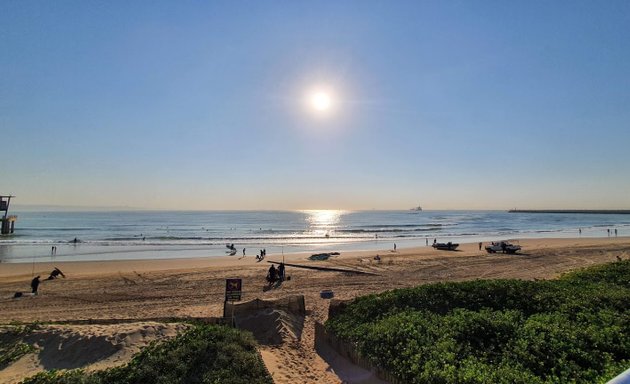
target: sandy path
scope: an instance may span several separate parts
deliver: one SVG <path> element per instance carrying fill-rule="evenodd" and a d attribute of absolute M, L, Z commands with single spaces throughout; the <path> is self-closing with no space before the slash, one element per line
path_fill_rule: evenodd
<path fill-rule="evenodd" d="M 70 277 L 42 283 L 39 296 L 13 300 L 13 292 L 27 290 L 30 276 L 23 276 L 16 269 L 14 273 L 0 273 L 0 322 L 19 321 L 53 321 L 79 319 L 133 318 L 221 316 L 226 277 L 239 277 L 243 279 L 243 300 L 278 298 L 294 294 L 305 295 L 307 314 L 300 339 L 277 346 L 265 346 L 260 349 L 276 383 L 306 383 L 375 382 L 356 379 L 362 372 L 343 373 L 343 364 L 338 364 L 337 373 L 330 362 L 336 358 L 328 356 L 326 361 L 314 351 L 314 323 L 326 321 L 329 301 L 318 297 L 321 289 L 333 289 L 336 298 L 347 299 L 370 293 L 439 281 L 457 281 L 473 279 L 511 278 L 534 279 L 553 278 L 566 271 L 581 267 L 613 261 L 619 256 L 626 258 L 630 257 L 630 238 L 609 238 L 604 239 L 552 239 L 524 240 L 519 243 L 524 247 L 522 255 L 487 254 L 478 250 L 477 244 L 463 244 L 457 252 L 437 251 L 427 247 L 389 252 L 380 252 L 381 262 L 372 259 L 377 252 L 352 254 L 320 262 L 306 261 L 303 256 L 288 257 L 294 263 L 356 269 L 377 273 L 374 275 L 353 275 L 335 272 L 321 272 L 287 267 L 287 273 L 292 278 L 277 289 L 263 291 L 265 273 L 270 264 L 234 259 L 200 267 L 198 259 L 191 268 L 184 260 L 164 267 L 159 261 L 133 265 L 133 269 L 123 262 L 111 265 L 100 274 L 87 263 L 75 263 L 60 266 Z M 280 261 L 279 257 L 270 255 L 269 260 Z M 121 271 L 112 273 L 117 264 Z"/>

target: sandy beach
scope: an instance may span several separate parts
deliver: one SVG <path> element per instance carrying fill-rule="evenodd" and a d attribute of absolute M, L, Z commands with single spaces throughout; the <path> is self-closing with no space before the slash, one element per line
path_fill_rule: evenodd
<path fill-rule="evenodd" d="M 405 249 L 342 253 L 325 261 L 311 261 L 303 254 L 283 255 L 286 263 L 363 271 L 372 274 L 354 274 L 287 267 L 287 275 L 292 278 L 276 288 L 266 289 L 265 274 L 270 265 L 267 261 L 282 262 L 282 255 L 269 254 L 263 262 L 257 262 L 253 256 L 214 257 L 210 258 L 88 262 L 54 262 L 68 277 L 42 282 L 38 296 L 13 299 L 14 292 L 30 292 L 29 285 L 33 271 L 45 279 L 53 268 L 53 263 L 0 264 L 0 322 L 69 322 L 91 319 L 92 325 L 62 325 L 66 331 L 86 334 L 107 328 L 112 340 L 123 331 L 121 327 L 144 329 L 148 321 L 164 318 L 216 317 L 222 316 L 226 278 L 243 278 L 243 301 L 257 299 L 269 300 L 295 295 L 305 295 L 306 312 L 298 334 L 286 333 L 283 344 L 261 345 L 261 353 L 276 383 L 378 383 L 369 373 L 351 365 L 332 352 L 318 354 L 314 347 L 314 324 L 327 319 L 329 301 L 319 297 L 322 289 L 332 289 L 336 299 L 349 299 L 361 295 L 434 282 L 501 278 L 548 279 L 577 268 L 630 258 L 630 238 L 615 238 L 545 239 L 519 240 L 523 250 L 518 255 L 489 254 L 478 249 L 478 244 L 462 244 L 457 251 L 439 251 L 429 247 Z M 20 374 L 31 375 L 36 364 L 19 361 L 0 372 L 0 382 L 13 382 Z M 88 359 L 82 366 L 89 367 L 97 363 L 99 368 L 125 363 L 128 354 L 122 353 L 115 358 L 105 354 L 99 359 Z M 143 334 L 173 335 L 173 330 L 150 323 L 152 328 Z M 129 329 L 121 339 L 134 332 Z M 116 319 L 121 323 L 111 324 Z"/>

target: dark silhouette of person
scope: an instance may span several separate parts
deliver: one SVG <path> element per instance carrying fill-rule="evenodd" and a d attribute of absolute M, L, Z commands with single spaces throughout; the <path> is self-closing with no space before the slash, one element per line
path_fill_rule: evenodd
<path fill-rule="evenodd" d="M 64 278 L 65 278 L 65 276 L 61 270 L 56 267 L 55 267 L 53 271 L 51 272 L 49 277 L 45 280 L 50 280 L 58 278 L 59 274 L 60 275 Z"/>
<path fill-rule="evenodd" d="M 242 253 L 244 257 L 246 254 L 246 248 L 243 248 Z"/>
<path fill-rule="evenodd" d="M 277 271 L 274 265 L 272 264 L 268 271 L 268 274 L 267 279 L 270 285 L 277 281 L 278 277 L 277 275 Z"/>
<path fill-rule="evenodd" d="M 40 277 L 39 275 L 34 278 L 33 278 L 31 282 L 32 294 L 37 295 L 38 289 L 40 282 Z"/>
<path fill-rule="evenodd" d="M 285 266 L 283 262 L 279 265 L 278 270 L 278 277 L 280 281 L 284 281 L 285 279 Z"/>
<path fill-rule="evenodd" d="M 482 242 L 480 242 L 478 243 L 479 249 L 480 251 L 482 248 Z"/>

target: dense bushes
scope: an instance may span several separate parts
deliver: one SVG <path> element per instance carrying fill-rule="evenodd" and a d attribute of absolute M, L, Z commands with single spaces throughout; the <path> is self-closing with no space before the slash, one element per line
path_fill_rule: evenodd
<path fill-rule="evenodd" d="M 326 323 L 328 330 L 340 337 L 356 344 L 358 352 L 407 383 L 555 383 L 572 382 L 585 383 L 604 382 L 630 367 L 630 260 L 571 273 L 553 281 L 481 280 L 458 283 L 441 283 L 393 291 L 356 299 Z"/>
<path fill-rule="evenodd" d="M 212 384 L 225 383 L 250 384 L 272 384 L 273 382 L 257 353 L 255 343 L 250 334 L 245 334 L 233 328 L 204 325 L 197 325 L 178 337 L 162 343 L 149 346 L 133 358 L 131 362 L 124 366 L 88 374 L 78 370 L 64 372 L 52 371 L 41 373 L 26 380 L 23 384 L 106 384 L 110 383 L 125 384 L 151 384 L 194 383 Z"/>

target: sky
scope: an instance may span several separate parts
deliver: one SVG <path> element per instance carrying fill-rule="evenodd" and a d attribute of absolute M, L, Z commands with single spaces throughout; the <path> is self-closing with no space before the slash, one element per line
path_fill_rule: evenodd
<path fill-rule="evenodd" d="M 630 209 L 630 2 L 624 1 L 43 1 L 0 1 L 0 194 L 15 194 L 14 204 L 161 209 L 405 209 L 420 205 L 426 209 Z M 309 101 L 318 90 L 329 98 L 330 108 L 320 112 Z"/>

